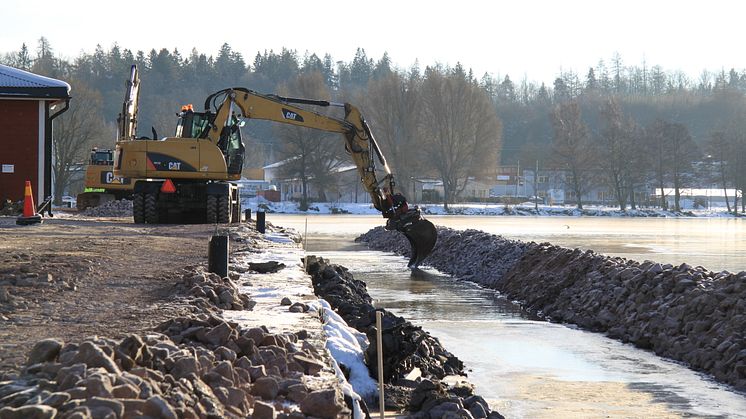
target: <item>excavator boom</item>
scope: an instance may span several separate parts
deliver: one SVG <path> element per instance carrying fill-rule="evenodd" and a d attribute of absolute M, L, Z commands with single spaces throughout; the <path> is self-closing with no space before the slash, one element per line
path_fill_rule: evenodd
<path fill-rule="evenodd" d="M 423 218 L 418 207 L 410 208 L 405 198 L 395 191 L 394 177 L 367 123 L 358 108 L 348 103 L 343 103 L 265 95 L 240 87 L 221 90 L 207 97 L 204 112 L 195 112 L 191 105 L 183 106 L 174 137 L 136 139 L 137 102 L 140 82 L 135 65 L 131 70 L 119 125 L 120 139 L 117 144 L 114 171 L 114 175 L 138 179 L 134 189 L 134 222 L 154 223 L 171 221 L 174 214 L 205 222 L 230 222 L 240 219 L 240 203 L 237 186 L 230 181 L 240 179 L 245 150 L 239 127 L 240 118 L 265 120 L 342 134 L 344 146 L 354 162 L 363 185 L 371 197 L 374 206 L 387 220 L 386 229 L 401 231 L 412 244 L 412 256 L 408 265 L 415 269 L 432 250 L 437 237 L 434 225 Z M 344 118 L 336 118 L 304 108 L 298 105 L 339 108 L 344 110 Z"/>
<path fill-rule="evenodd" d="M 206 109 L 217 106 L 217 112 L 207 137 L 219 142 L 221 128 L 227 126 L 237 107 L 245 118 L 269 120 L 277 122 L 342 134 L 345 141 L 345 148 L 355 163 L 364 187 L 371 197 L 374 207 L 382 212 L 383 217 L 387 218 L 387 229 L 401 231 L 407 238 L 412 246 L 409 268 L 417 268 L 424 258 L 430 254 L 437 240 L 437 232 L 433 224 L 422 217 L 420 210 L 416 207 L 410 209 L 404 197 L 396 193 L 394 177 L 367 123 L 358 108 L 348 103 L 338 103 L 326 101 L 283 97 L 274 95 L 263 95 L 244 88 L 234 88 L 220 91 L 208 97 L 205 104 Z M 298 104 L 326 107 L 338 107 L 344 109 L 344 119 L 338 119 L 296 106 Z M 376 175 L 378 163 L 382 167 L 384 175 L 380 180 Z M 223 102 L 218 106 L 214 101 L 223 96 Z"/>

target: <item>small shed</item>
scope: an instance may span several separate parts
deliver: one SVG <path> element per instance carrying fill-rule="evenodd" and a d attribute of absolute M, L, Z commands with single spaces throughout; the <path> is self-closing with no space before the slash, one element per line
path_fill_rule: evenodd
<path fill-rule="evenodd" d="M 0 200 L 10 199 L 16 201 L 23 199 L 25 180 L 31 181 L 35 200 L 37 204 L 52 194 L 52 126 L 53 120 L 67 110 L 69 105 L 71 87 L 68 83 L 0 64 Z"/>

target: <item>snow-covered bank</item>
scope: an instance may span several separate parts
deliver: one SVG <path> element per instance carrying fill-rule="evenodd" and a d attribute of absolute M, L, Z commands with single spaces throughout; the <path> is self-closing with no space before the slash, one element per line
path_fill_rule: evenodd
<path fill-rule="evenodd" d="M 684 362 L 693 369 L 706 372 L 720 381 L 731 384 L 741 390 L 746 390 L 746 343 L 743 326 L 746 321 L 746 273 L 712 272 L 700 267 L 664 265 L 649 261 L 639 262 L 600 255 L 593 252 L 569 249 L 550 245 L 516 241 L 475 230 L 459 231 L 440 227 L 438 231 L 438 244 L 424 263 L 461 279 L 467 279 L 500 291 L 510 298 L 522 302 L 526 308 L 541 313 L 554 321 L 574 323 L 585 329 L 607 333 L 611 337 L 654 351 L 659 355 Z M 400 233 L 386 231 L 380 227 L 370 231 L 359 238 L 375 249 L 395 252 L 407 256 L 410 245 Z"/>
<path fill-rule="evenodd" d="M 571 205 L 538 205 L 537 209 L 533 203 L 528 202 L 516 205 L 468 203 L 450 205 L 446 212 L 441 204 L 424 204 L 419 206 L 425 215 L 471 215 L 494 216 L 595 216 L 618 217 L 735 217 L 727 212 L 725 208 L 716 207 L 711 209 L 689 209 L 678 212 L 649 208 L 622 211 L 617 207 L 588 205 L 582 211 Z M 261 198 L 252 198 L 242 201 L 243 208 L 248 208 L 255 212 L 259 210 L 270 213 L 293 214 L 341 214 L 376 215 L 380 213 L 369 203 L 311 202 L 307 211 L 301 211 L 297 202 L 288 201 L 276 202 L 271 202 Z"/>

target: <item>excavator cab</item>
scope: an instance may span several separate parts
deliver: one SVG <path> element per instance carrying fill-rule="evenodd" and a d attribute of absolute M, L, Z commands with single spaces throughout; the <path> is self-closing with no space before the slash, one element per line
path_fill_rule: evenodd
<path fill-rule="evenodd" d="M 113 165 L 113 151 L 109 149 L 100 150 L 94 147 L 91 152 L 90 164 L 95 165 Z"/>
<path fill-rule="evenodd" d="M 241 135 L 239 118 L 232 116 L 228 126 L 224 127 L 217 145 L 223 154 L 226 164 L 228 174 L 233 175 L 241 173 L 244 159 L 245 149 Z M 210 125 L 215 116 L 214 114 L 208 111 L 204 112 L 194 112 L 192 104 L 182 106 L 176 128 L 175 138 L 207 138 Z"/>
<path fill-rule="evenodd" d="M 182 106 L 181 112 L 178 115 L 179 117 L 176 128 L 175 137 L 180 138 L 204 138 L 207 133 L 205 128 L 209 125 L 209 116 L 204 112 L 194 112 L 192 104 Z"/>

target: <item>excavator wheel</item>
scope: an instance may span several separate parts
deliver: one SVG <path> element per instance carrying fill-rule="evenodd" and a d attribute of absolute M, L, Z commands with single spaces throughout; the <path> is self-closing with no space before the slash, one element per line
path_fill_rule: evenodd
<path fill-rule="evenodd" d="M 157 195 L 154 193 L 146 193 L 144 199 L 144 219 L 146 223 L 152 224 L 156 224 L 160 221 L 158 220 L 157 203 Z"/>
<path fill-rule="evenodd" d="M 206 218 L 206 222 L 210 224 L 214 224 L 218 222 L 217 211 L 217 196 L 213 195 L 207 195 Z"/>
<path fill-rule="evenodd" d="M 229 223 L 231 218 L 231 209 L 230 200 L 228 195 L 221 195 L 218 197 L 217 208 L 218 212 L 217 216 L 218 220 L 218 223 Z"/>
<path fill-rule="evenodd" d="M 437 231 L 434 225 L 429 221 L 425 219 L 420 219 L 404 226 L 399 230 L 406 236 L 410 243 L 411 247 L 411 256 L 407 266 L 411 269 L 417 269 L 419 265 L 432 251 L 437 241 Z"/>
<path fill-rule="evenodd" d="M 135 193 L 133 196 L 133 213 L 134 223 L 141 224 L 145 223 L 144 200 L 143 193 Z"/>

